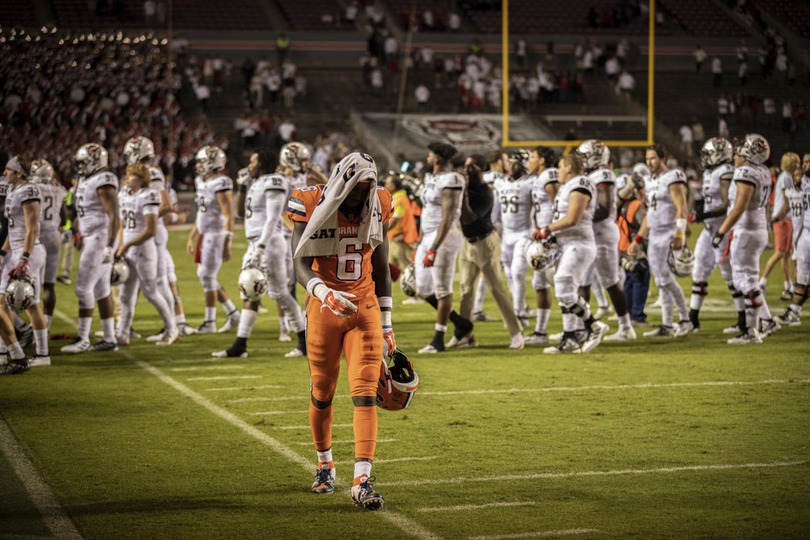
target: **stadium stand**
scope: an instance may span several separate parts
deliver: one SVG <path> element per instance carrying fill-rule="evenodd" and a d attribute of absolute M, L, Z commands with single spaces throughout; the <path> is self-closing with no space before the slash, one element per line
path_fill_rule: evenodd
<path fill-rule="evenodd" d="M 298 0 L 278 0 L 278 4 L 294 30 L 303 31 L 352 31 L 356 30 L 355 26 L 346 22 L 342 15 L 342 9 L 337 0 L 316 0 L 305 2 Z"/>
<path fill-rule="evenodd" d="M 661 8 L 672 15 L 692 36 L 714 36 L 745 37 L 750 34 L 725 12 L 711 1 L 699 0 L 660 0 Z"/>
<path fill-rule="evenodd" d="M 5 0 L 0 3 L 0 21 L 4 25 L 32 26 L 34 23 L 34 15 L 29 1 L 25 0 Z"/>
<path fill-rule="evenodd" d="M 800 2 L 796 0 L 770 0 L 757 3 L 765 10 L 770 13 L 779 21 L 801 37 L 806 38 L 810 37 L 810 10 L 806 2 Z"/>

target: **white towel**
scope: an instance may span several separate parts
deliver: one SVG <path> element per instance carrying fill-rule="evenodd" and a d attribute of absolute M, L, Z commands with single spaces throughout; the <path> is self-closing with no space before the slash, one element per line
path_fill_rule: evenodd
<path fill-rule="evenodd" d="M 321 229 L 338 229 L 338 207 L 359 182 L 369 182 L 371 186 L 368 198 L 363 206 L 363 210 L 357 233 L 358 243 L 370 244 L 372 250 L 384 241 L 383 226 L 380 219 L 381 211 L 377 190 L 377 169 L 374 160 L 367 154 L 355 152 L 344 157 L 335 167 L 323 191 L 322 196 L 307 225 L 295 252 L 296 257 L 330 256 L 339 254 L 339 232 L 328 238 L 321 238 L 319 233 Z"/>

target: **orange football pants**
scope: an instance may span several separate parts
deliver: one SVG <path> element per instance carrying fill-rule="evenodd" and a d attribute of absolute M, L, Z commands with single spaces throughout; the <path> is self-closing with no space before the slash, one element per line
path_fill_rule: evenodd
<path fill-rule="evenodd" d="M 326 408 L 317 408 L 311 399 L 309 407 L 310 424 L 316 449 L 323 452 L 332 446 L 331 428 L 333 419 L 331 400 L 334 395 L 340 369 L 341 354 L 345 354 L 351 397 L 370 397 L 370 406 L 355 406 L 353 421 L 355 448 L 355 458 L 373 460 L 377 435 L 376 392 L 380 371 L 383 341 L 380 311 L 376 295 L 361 299 L 352 299 L 359 310 L 349 318 L 341 318 L 335 315 L 316 298 L 310 298 L 307 308 L 307 354 L 310 373 L 312 398 L 320 402 L 330 402 Z"/>

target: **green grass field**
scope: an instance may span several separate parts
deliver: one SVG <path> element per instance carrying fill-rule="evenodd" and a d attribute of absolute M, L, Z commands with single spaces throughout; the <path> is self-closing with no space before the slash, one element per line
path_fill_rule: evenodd
<path fill-rule="evenodd" d="M 533 536 L 804 538 L 810 529 L 810 349 L 806 327 L 786 328 L 759 346 L 730 347 L 720 331 L 736 320 L 727 291 L 716 274 L 710 288 L 711 311 L 702 314 L 703 330 L 678 341 L 642 339 L 630 343 L 604 344 L 588 355 L 546 356 L 537 348 L 508 351 L 508 335 L 500 322 L 476 325 L 477 348 L 424 356 L 414 353 L 433 336 L 433 312 L 427 305 L 403 306 L 397 286 L 394 314 L 397 342 L 413 359 L 422 384 L 409 410 L 397 413 L 380 410 L 375 485 L 386 498 L 385 511 L 371 513 L 352 507 L 348 494 L 353 458 L 352 410 L 344 374 L 334 404 L 334 450 L 340 486 L 335 495 L 316 496 L 309 493 L 316 463 L 308 425 L 308 372 L 305 360 L 283 358 L 291 344 L 278 342 L 276 309 L 261 317 L 249 342 L 249 358 L 214 362 L 209 353 L 229 346 L 235 334 L 183 338 L 170 348 L 159 348 L 140 339 L 116 353 L 70 356 L 57 353 L 64 342 L 51 341 L 53 364 L 0 382 L 0 538 L 351 538 L 447 537 L 520 538 Z M 202 321 L 202 290 L 184 250 L 186 231 L 173 231 L 171 239 L 188 319 L 194 325 Z M 52 333 L 75 332 L 76 301 L 72 288 L 57 284 L 58 300 Z M 162 326 L 153 309 L 141 298 L 134 329 L 147 336 Z M 236 258 L 224 266 L 219 278 L 233 298 L 243 244 L 236 243 Z M 561 330 L 559 311 L 553 310 L 550 331 Z M 775 286 L 768 298 L 775 313 L 786 305 L 774 299 Z M 487 311 L 496 315 L 494 303 L 488 298 Z"/>

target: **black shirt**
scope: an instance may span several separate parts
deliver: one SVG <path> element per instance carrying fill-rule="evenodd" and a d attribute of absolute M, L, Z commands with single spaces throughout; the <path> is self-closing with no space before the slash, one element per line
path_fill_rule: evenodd
<path fill-rule="evenodd" d="M 491 219 L 491 215 L 494 202 L 494 197 L 492 189 L 486 184 L 482 183 L 480 187 L 473 188 L 468 187 L 466 191 L 469 207 L 466 203 L 462 205 L 461 228 L 466 239 L 479 239 L 484 237 L 491 233 L 494 229 Z"/>

